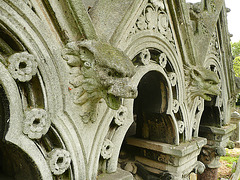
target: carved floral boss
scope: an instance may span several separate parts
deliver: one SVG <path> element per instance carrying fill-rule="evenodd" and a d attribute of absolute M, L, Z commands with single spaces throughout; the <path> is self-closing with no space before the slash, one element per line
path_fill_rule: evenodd
<path fill-rule="evenodd" d="M 76 42 L 68 43 L 63 51 L 62 56 L 67 62 L 70 67 L 70 79 L 69 81 L 70 85 L 69 89 L 71 93 L 73 98 L 73 102 L 76 104 L 82 105 L 84 110 L 80 115 L 82 119 L 86 124 L 89 120 L 93 122 L 96 120 L 96 110 L 98 101 L 103 98 L 111 109 L 118 110 L 122 102 L 122 98 L 135 98 L 137 95 L 137 90 L 133 86 L 129 84 L 129 79 L 133 76 L 135 72 L 135 68 L 130 59 L 121 51 L 120 51 L 109 44 L 94 40 L 85 40 Z"/>

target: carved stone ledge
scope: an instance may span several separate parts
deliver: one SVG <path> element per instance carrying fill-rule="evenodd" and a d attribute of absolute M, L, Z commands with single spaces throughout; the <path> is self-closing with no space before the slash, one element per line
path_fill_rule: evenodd
<path fill-rule="evenodd" d="M 116 172 L 110 174 L 104 173 L 100 175 L 99 175 L 97 179 L 100 180 L 111 180 L 115 179 L 120 180 L 133 180 L 133 177 L 131 173 L 127 171 L 121 170 L 123 169 L 118 168 Z"/>
<path fill-rule="evenodd" d="M 214 146 L 217 147 L 219 146 L 226 147 L 228 140 L 229 142 L 230 137 L 233 133 L 236 127 L 236 125 L 235 124 L 231 124 L 227 126 L 223 126 L 220 128 L 212 126 L 206 126 L 200 125 L 199 132 L 199 136 L 207 138 L 208 142 L 207 144 L 210 146 Z"/>
<path fill-rule="evenodd" d="M 201 149 L 207 142 L 205 138 L 196 138 L 191 141 L 192 142 L 182 143 L 178 146 L 152 141 L 130 137 L 126 139 L 128 146 L 133 149 L 136 161 L 140 162 L 143 167 L 148 171 L 155 174 L 160 174 L 164 170 L 171 174 L 174 178 L 178 179 L 182 179 L 184 177 L 189 175 L 192 171 L 200 169 L 199 170 L 201 173 L 204 166 L 199 166 L 199 163 L 197 163 L 197 157 L 200 153 Z"/>

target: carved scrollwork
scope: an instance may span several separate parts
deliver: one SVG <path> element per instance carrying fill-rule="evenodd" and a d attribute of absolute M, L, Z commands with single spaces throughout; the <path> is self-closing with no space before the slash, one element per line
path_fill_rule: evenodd
<path fill-rule="evenodd" d="M 101 155 L 103 158 L 104 159 L 108 159 L 112 157 L 112 155 L 114 148 L 114 144 L 108 139 L 106 139 L 103 143 L 101 151 Z"/>
<path fill-rule="evenodd" d="M 37 62 L 35 57 L 27 52 L 23 52 L 19 53 L 16 53 L 12 55 L 8 58 L 9 64 L 8 69 L 14 79 L 18 79 L 19 81 L 24 82 L 31 80 L 33 75 L 34 76 L 37 72 Z"/>
<path fill-rule="evenodd" d="M 196 119 L 194 119 L 192 128 L 194 129 L 192 130 L 196 130 L 197 128 L 197 124 L 198 124 Z"/>
<path fill-rule="evenodd" d="M 175 86 L 177 82 L 177 77 L 175 73 L 174 72 L 170 72 L 169 74 L 168 72 L 168 76 L 172 86 Z"/>
<path fill-rule="evenodd" d="M 195 173 L 198 174 L 196 173 L 202 174 L 204 171 L 206 167 L 205 166 L 202 162 L 198 161 L 197 161 L 194 166 Z"/>
<path fill-rule="evenodd" d="M 48 157 L 49 155 L 48 162 L 50 169 L 54 175 L 60 175 L 64 173 L 70 166 L 71 159 L 70 154 L 67 150 L 57 148 L 57 149 L 52 150 L 48 155 Z"/>
<path fill-rule="evenodd" d="M 173 43 L 173 35 L 170 26 L 169 20 L 165 6 L 164 2 L 161 0 L 150 0 L 148 4 L 146 6 L 142 13 L 138 18 L 135 24 L 131 30 L 129 34 L 128 38 L 132 35 L 140 31 L 151 30 L 155 32 L 161 33 L 163 37 L 164 37 L 171 43 Z"/>
<path fill-rule="evenodd" d="M 212 35 L 212 37 L 210 41 L 208 52 L 210 54 L 212 54 L 218 58 L 220 57 L 219 43 L 218 42 L 217 32 L 214 32 Z M 213 72 L 216 72 L 217 68 L 216 70 Z"/>
<path fill-rule="evenodd" d="M 179 105 L 180 107 L 178 100 L 174 99 L 172 105 L 172 109 L 174 113 L 177 113 L 179 109 Z"/>
<path fill-rule="evenodd" d="M 185 126 L 183 121 L 179 121 L 177 122 L 178 124 L 178 129 L 180 134 L 182 134 L 184 132 Z"/>
<path fill-rule="evenodd" d="M 36 108 L 25 112 L 25 119 L 23 123 L 23 133 L 27 135 L 28 135 L 29 138 L 34 139 L 39 139 L 48 132 L 48 130 L 51 124 L 51 122 L 46 111 L 44 109 L 40 109 Z"/>
<path fill-rule="evenodd" d="M 64 60 L 66 60 L 71 69 L 70 71 L 69 90 L 73 98 L 73 102 L 82 106 L 85 106 L 83 112 L 80 112 L 80 116 L 81 116 L 84 123 L 88 123 L 90 119 L 93 123 L 96 119 L 95 114 L 98 101 L 103 98 L 109 107 L 115 110 L 119 109 L 123 98 L 135 98 L 137 95 L 137 90 L 132 85 L 128 84 L 129 80 L 135 73 L 135 68 L 130 59 L 122 52 L 115 48 L 109 44 L 98 41 L 92 40 L 83 41 L 68 43 L 62 54 Z"/>

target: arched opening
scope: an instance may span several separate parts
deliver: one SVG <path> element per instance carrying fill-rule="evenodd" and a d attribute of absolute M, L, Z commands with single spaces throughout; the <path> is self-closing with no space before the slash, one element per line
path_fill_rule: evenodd
<path fill-rule="evenodd" d="M 35 164 L 29 156 L 24 152 L 16 146 L 11 143 L 5 141 L 4 137 L 8 129 L 9 118 L 10 118 L 9 102 L 5 93 L 4 89 L 2 85 L 0 85 L 0 179 L 16 180 L 26 180 L 24 179 L 34 180 L 41 179 L 41 176 Z"/>
<path fill-rule="evenodd" d="M 200 125 L 213 126 L 217 127 L 221 127 L 223 124 L 223 122 L 221 118 L 219 107 L 215 105 L 217 97 L 215 96 L 213 96 L 211 101 L 204 101 L 204 110 L 201 118 Z"/>
<path fill-rule="evenodd" d="M 154 173 L 149 169 L 145 167 L 152 167 L 150 162 L 155 162 L 166 163 L 166 159 L 161 157 L 167 157 L 167 161 L 172 162 L 169 155 L 162 151 L 162 148 L 167 146 L 167 144 L 175 144 L 176 140 L 175 128 L 172 117 L 167 114 L 169 95 L 169 89 L 167 81 L 165 77 L 162 73 L 153 70 L 148 72 L 143 76 L 139 82 L 138 87 L 138 97 L 134 100 L 133 107 L 134 121 L 127 133 L 123 142 L 119 156 L 119 166 L 123 169 L 129 171 L 128 168 L 132 166 L 133 168 L 130 172 L 135 176 L 139 176 L 144 179 L 150 178 L 159 178 L 157 174 Z M 137 172 L 135 172 L 134 167 L 137 166 Z M 159 171 L 160 174 L 163 173 Z"/>
<path fill-rule="evenodd" d="M 146 139 L 152 140 L 165 143 L 174 144 L 175 141 L 174 130 L 171 117 L 165 113 L 168 107 L 168 88 L 167 83 L 163 75 L 156 71 L 151 71 L 143 76 L 138 86 L 138 96 L 135 100 L 133 110 L 136 126 L 136 137 Z M 168 136 L 165 135 L 168 134 Z"/>

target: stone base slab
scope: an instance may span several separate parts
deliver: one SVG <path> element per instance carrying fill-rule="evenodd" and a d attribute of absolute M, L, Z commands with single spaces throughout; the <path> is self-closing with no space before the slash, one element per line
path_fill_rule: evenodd
<path fill-rule="evenodd" d="M 114 173 L 109 174 L 105 173 L 99 175 L 97 179 L 100 180 L 133 180 L 133 176 L 130 172 L 122 170 L 123 169 L 118 168 L 116 172 Z"/>

